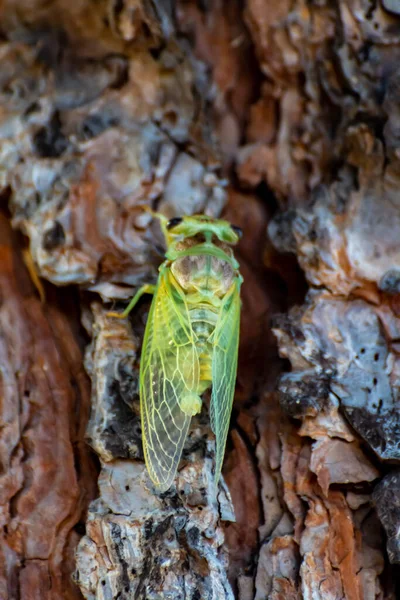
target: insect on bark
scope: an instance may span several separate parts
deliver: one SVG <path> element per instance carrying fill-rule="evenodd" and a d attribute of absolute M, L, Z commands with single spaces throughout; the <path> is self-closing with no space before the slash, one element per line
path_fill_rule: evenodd
<path fill-rule="evenodd" d="M 153 213 L 160 221 L 166 244 L 165 260 L 159 268 L 157 285 L 145 285 L 138 290 L 123 313 L 109 313 L 122 319 L 127 316 L 144 293 L 154 294 L 145 330 L 140 365 L 140 405 L 144 454 L 147 468 L 153 482 L 159 491 L 166 491 L 173 483 L 192 416 L 201 411 L 201 394 L 212 386 L 210 410 L 211 427 L 216 437 L 215 481 L 219 480 L 225 448 L 236 381 L 241 303 L 240 298 L 241 276 L 231 246 L 237 244 L 241 235 L 241 230 L 227 222 L 202 215 L 179 217 L 169 220 L 159 213 Z"/>

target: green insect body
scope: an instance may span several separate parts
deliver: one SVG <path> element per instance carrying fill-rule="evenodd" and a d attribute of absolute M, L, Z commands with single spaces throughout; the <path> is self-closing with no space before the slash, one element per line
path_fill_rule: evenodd
<path fill-rule="evenodd" d="M 210 412 L 211 426 L 216 438 L 216 455 L 215 478 L 217 482 L 220 475 L 228 431 L 236 379 L 241 301 L 240 290 L 242 279 L 231 246 L 239 242 L 240 230 L 227 222 L 200 215 L 168 220 L 163 215 L 155 214 L 160 220 L 167 246 L 166 259 L 159 268 L 159 277 L 156 286 L 146 285 L 140 289 L 120 316 L 125 317 L 145 292 L 154 294 L 145 330 L 140 367 L 140 399 L 144 455 L 150 477 L 159 491 L 166 491 L 173 483 L 192 416 L 201 411 L 201 394 L 212 386 Z"/>

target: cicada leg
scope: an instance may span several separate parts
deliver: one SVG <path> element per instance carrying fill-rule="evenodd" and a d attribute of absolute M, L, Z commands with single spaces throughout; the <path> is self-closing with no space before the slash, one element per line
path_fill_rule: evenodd
<path fill-rule="evenodd" d="M 41 302 L 45 304 L 45 293 L 44 288 L 39 277 L 36 267 L 29 248 L 23 249 L 23 258 L 25 265 L 27 268 L 31 279 L 35 287 L 39 294 Z"/>
<path fill-rule="evenodd" d="M 161 229 L 165 239 L 165 240 L 169 239 L 167 237 L 168 232 L 167 230 L 167 226 L 169 219 L 164 215 L 158 212 L 154 211 L 150 208 L 147 206 L 143 206 L 142 208 L 145 212 L 149 213 L 152 217 L 158 219 L 160 222 Z"/>
<path fill-rule="evenodd" d="M 143 294 L 154 294 L 156 285 L 150 284 L 145 284 L 138 290 L 131 300 L 126 308 L 122 313 L 112 312 L 107 312 L 107 316 L 123 319 L 127 317 L 131 311 L 135 306 Z"/>

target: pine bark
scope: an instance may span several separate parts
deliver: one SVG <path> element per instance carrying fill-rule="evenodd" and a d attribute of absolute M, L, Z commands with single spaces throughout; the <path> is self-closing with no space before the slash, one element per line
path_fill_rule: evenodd
<path fill-rule="evenodd" d="M 400 218 L 398 137 L 400 9 L 396 1 L 338 0 L 226 0 L 22 1 L 3 0 L 0 6 L 0 413 L 1 501 L 0 600 L 118 599 L 266 600 L 394 599 L 400 554 L 399 461 Z M 158 497 L 150 488 L 142 459 L 137 370 L 149 301 L 143 299 L 128 321 L 118 321 L 107 316 L 108 309 L 122 307 L 140 284 L 155 282 L 162 257 L 161 231 L 141 207 L 150 205 L 169 217 L 202 212 L 223 216 L 245 231 L 237 253 L 244 279 L 239 372 L 223 478 L 216 497 L 213 482 L 214 439 L 209 427 L 207 397 L 188 438 L 175 487 Z"/>

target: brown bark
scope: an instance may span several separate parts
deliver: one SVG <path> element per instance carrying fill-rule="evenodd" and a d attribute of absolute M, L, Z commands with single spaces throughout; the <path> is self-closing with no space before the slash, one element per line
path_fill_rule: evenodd
<path fill-rule="evenodd" d="M 0 479 L 2 518 L 0 598 L 29 598 L 41 600 L 53 598 L 78 598 L 79 594 L 70 577 L 73 566 L 73 551 L 81 535 L 78 522 L 84 527 L 85 509 L 89 500 L 95 496 L 95 472 L 84 438 L 90 403 L 89 382 L 83 368 L 78 322 L 73 317 L 78 313 L 72 304 L 76 298 L 70 293 L 66 302 L 48 299 L 45 308 L 38 299 L 18 251 L 18 238 L 12 234 L 7 218 L 0 216 L 1 285 L 1 412 L 2 416 L 1 443 L 2 474 Z"/>
<path fill-rule="evenodd" d="M 393 599 L 399 554 L 399 474 L 398 359 L 400 333 L 399 284 L 398 52 L 400 13 L 396 2 L 272 0 L 162 0 L 19 2 L 4 0 L 0 5 L 0 184 L 4 213 L 0 220 L 1 500 L 3 533 L 0 548 L 0 599 L 123 598 L 257 599 Z M 158 228 L 140 206 L 155 206 L 168 216 L 205 212 L 224 216 L 245 230 L 237 253 L 244 278 L 239 370 L 224 476 L 215 500 L 212 474 L 214 445 L 206 407 L 194 420 L 175 486 L 161 497 L 152 492 L 143 464 L 138 399 L 138 365 L 148 302 L 143 299 L 129 321 L 112 320 L 106 313 L 116 300 L 125 302 L 141 282 L 154 282 L 162 255 Z M 44 281 L 45 302 L 39 300 L 37 273 Z M 84 435 L 99 459 L 99 474 Z"/>

